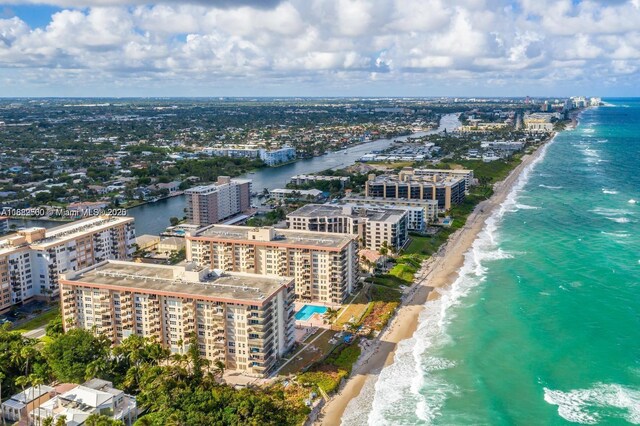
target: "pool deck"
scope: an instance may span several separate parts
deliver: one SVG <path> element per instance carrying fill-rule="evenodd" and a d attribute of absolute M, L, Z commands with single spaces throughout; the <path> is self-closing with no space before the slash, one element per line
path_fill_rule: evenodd
<path fill-rule="evenodd" d="M 325 324 L 323 314 L 314 313 L 308 320 L 302 320 L 296 319 L 296 326 L 309 327 L 330 328 L 330 324 Z M 313 304 L 301 302 L 295 302 L 295 313 L 299 312 L 305 305 L 311 305 Z M 323 306 L 321 305 L 312 305 L 315 306 Z"/>

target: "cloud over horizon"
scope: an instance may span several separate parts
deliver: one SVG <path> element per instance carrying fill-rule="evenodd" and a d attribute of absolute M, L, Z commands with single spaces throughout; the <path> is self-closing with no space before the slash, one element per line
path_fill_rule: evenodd
<path fill-rule="evenodd" d="M 535 95 L 588 89 L 607 94 L 638 94 L 638 68 L 640 64 L 640 1 L 504 0 L 210 0 L 145 2 L 126 0 L 25 0 L 8 3 L 0 17 L 0 91 L 11 96 L 30 95 L 171 95 L 376 95 L 501 95 L 529 93 Z M 21 4 L 34 11 L 42 5 L 57 7 L 45 26 L 30 25 L 27 11 L 10 16 L 11 8 Z"/>

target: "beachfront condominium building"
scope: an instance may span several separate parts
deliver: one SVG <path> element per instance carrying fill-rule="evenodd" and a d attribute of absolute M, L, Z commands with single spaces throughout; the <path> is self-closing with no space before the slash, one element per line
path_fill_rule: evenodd
<path fill-rule="evenodd" d="M 260 228 L 214 225 L 187 236 L 187 260 L 214 269 L 294 278 L 296 296 L 301 300 L 321 303 L 327 305 L 340 305 L 352 291 L 358 279 L 358 244 L 356 235 L 273 229 L 269 227 Z"/>
<path fill-rule="evenodd" d="M 404 209 L 395 209 L 364 207 L 349 205 L 342 206 L 326 204 L 308 204 L 287 215 L 287 224 L 289 229 L 331 233 L 343 233 L 354 234 L 359 237 L 360 247 L 372 250 L 379 250 L 383 246 L 399 250 L 406 242 L 408 238 L 408 212 Z"/>
<path fill-rule="evenodd" d="M 250 209 L 251 185 L 251 180 L 239 179 L 232 179 L 227 176 L 220 176 L 215 184 L 210 185 L 193 187 L 185 191 L 187 198 L 187 219 L 189 223 L 203 226 L 216 223 Z"/>
<path fill-rule="evenodd" d="M 382 198 L 377 198 L 367 197 L 350 194 L 341 199 L 341 202 L 354 205 L 374 208 L 379 207 L 393 209 L 395 208 L 404 209 L 409 212 L 409 221 L 408 230 L 422 231 L 421 226 L 425 227 L 428 223 L 436 221 L 439 211 L 437 200 L 401 199 L 386 200 Z"/>
<path fill-rule="evenodd" d="M 185 353 L 193 342 L 197 345 L 201 355 L 212 362 L 222 361 L 228 369 L 261 376 L 269 372 L 281 356 L 291 348 L 294 340 L 294 286 L 292 278 L 240 273 L 223 273 L 192 264 L 172 266 L 116 261 L 106 261 L 88 268 L 63 275 L 60 279 L 63 323 L 66 330 L 73 328 L 83 328 L 108 337 L 115 344 L 132 335 L 154 338 L 174 353 Z"/>
<path fill-rule="evenodd" d="M 455 177 L 463 178 L 465 182 L 465 188 L 467 193 L 472 185 L 474 184 L 474 175 L 473 170 L 459 169 L 414 169 L 410 167 L 404 167 L 400 173 L 400 175 L 410 175 L 433 179 L 433 178 L 440 179 L 445 179 L 450 177 L 457 178 Z"/>
<path fill-rule="evenodd" d="M 530 114 L 526 114 L 523 119 L 526 130 L 531 133 L 544 133 L 553 131 L 554 125 L 551 118 L 557 118 L 556 114 L 548 113 L 532 113 Z"/>
<path fill-rule="evenodd" d="M 24 303 L 34 299 L 56 298 L 59 293 L 58 282 L 58 274 L 84 268 L 107 259 L 126 259 L 133 255 L 135 238 L 134 219 L 130 217 L 96 216 L 49 229 L 41 228 L 29 228 L 7 236 L 0 240 L 0 312 L 7 310 L 15 305 Z"/>
<path fill-rule="evenodd" d="M 453 205 L 461 203 L 464 199 L 466 190 L 465 178 L 457 176 L 421 176 L 410 173 L 402 173 L 395 175 L 370 175 L 365 185 L 365 197 L 382 199 L 392 204 L 395 200 L 437 200 L 439 211 L 448 211 Z"/>

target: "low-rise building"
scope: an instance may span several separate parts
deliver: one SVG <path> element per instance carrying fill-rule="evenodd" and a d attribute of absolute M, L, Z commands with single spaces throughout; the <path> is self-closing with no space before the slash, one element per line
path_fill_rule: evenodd
<path fill-rule="evenodd" d="M 76 327 L 94 331 L 118 343 L 132 335 L 155 338 L 174 353 L 186 353 L 194 335 L 201 355 L 212 362 L 222 361 L 227 369 L 260 376 L 267 374 L 276 364 L 280 357 L 290 349 L 294 340 L 294 285 L 292 277 L 229 272 L 221 273 L 209 268 L 188 264 L 184 266 L 170 266 L 117 261 L 107 261 L 82 270 L 66 274 L 60 278 L 62 316 L 65 330 Z"/>
<path fill-rule="evenodd" d="M 343 188 L 350 181 L 350 177 L 338 176 L 312 175 L 300 174 L 302 175 L 295 175 L 290 179 L 290 183 L 297 185 L 303 185 L 312 184 L 318 182 L 339 182 Z"/>
<path fill-rule="evenodd" d="M 224 225 L 214 225 L 187 237 L 186 255 L 188 261 L 193 261 L 200 265 L 222 270 L 276 276 L 293 277 L 295 282 L 295 293 L 300 300 L 316 302 L 328 305 L 340 305 L 355 287 L 358 278 L 357 239 L 356 235 L 289 230 Z"/>
<path fill-rule="evenodd" d="M 152 250 L 156 249 L 158 244 L 160 241 L 160 237 L 156 235 L 145 234 L 135 237 L 135 243 L 138 247 L 139 250 Z"/>
<path fill-rule="evenodd" d="M 0 417 L 1 417 L 10 422 L 18 422 L 27 417 L 29 412 L 47 401 L 51 399 L 54 388 L 44 385 L 30 387 L 19 393 L 10 397 L 0 405 Z"/>
<path fill-rule="evenodd" d="M 34 408 L 29 413 L 30 424 L 37 425 L 42 425 L 45 419 L 52 418 L 55 425 L 63 415 L 67 426 L 79 426 L 84 424 L 88 417 L 94 414 L 105 415 L 110 418 L 122 422 L 127 426 L 132 426 L 137 418 L 137 405 L 135 397 L 124 393 L 124 391 L 114 388 L 112 383 L 101 379 L 92 379 L 81 385 L 77 385 L 66 391 L 56 395 L 50 399 Z"/>
<path fill-rule="evenodd" d="M 178 237 L 167 237 L 160 240 L 157 247 L 157 251 L 161 253 L 167 253 L 176 252 L 182 250 L 185 246 L 185 239 Z"/>
<path fill-rule="evenodd" d="M 75 203 L 71 203 L 67 206 L 67 210 L 77 216 L 95 216 L 101 213 L 101 211 L 107 208 L 109 204 L 108 202 L 77 202 Z"/>
<path fill-rule="evenodd" d="M 290 200 L 301 200 L 316 201 L 322 198 L 323 192 L 317 189 L 303 190 L 281 188 L 277 188 L 269 191 L 270 197 L 275 200 L 281 201 L 289 199 Z"/>
<path fill-rule="evenodd" d="M 372 250 L 378 250 L 383 246 L 399 250 L 407 242 L 408 234 L 408 211 L 401 209 L 375 208 L 350 205 L 308 204 L 287 215 L 287 224 L 290 229 L 332 233 L 346 233 L 358 235 L 360 243 L 360 247 Z"/>

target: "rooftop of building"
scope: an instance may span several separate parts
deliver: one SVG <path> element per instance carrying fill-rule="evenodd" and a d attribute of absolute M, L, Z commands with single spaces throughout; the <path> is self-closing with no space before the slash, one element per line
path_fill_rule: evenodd
<path fill-rule="evenodd" d="M 351 178 L 343 176 L 328 176 L 324 175 L 304 174 L 300 174 L 291 177 L 291 180 L 299 179 L 316 180 L 342 180 L 347 181 Z"/>
<path fill-rule="evenodd" d="M 395 199 L 391 202 L 388 200 L 375 197 L 370 197 L 354 195 L 342 197 L 342 202 L 358 204 L 364 204 L 385 205 L 392 206 L 396 205 L 419 206 L 427 206 L 431 205 L 437 207 L 438 203 L 438 200 L 412 199 Z"/>
<path fill-rule="evenodd" d="M 464 169 L 441 169 L 419 168 L 414 169 L 412 168 L 406 168 L 402 171 L 408 172 L 412 171 L 418 175 L 422 173 L 431 174 L 472 174 L 474 170 Z"/>
<path fill-rule="evenodd" d="M 27 228 L 6 236 L 0 240 L 0 254 L 11 251 L 17 248 L 29 246 L 36 249 L 43 249 L 70 240 L 77 238 L 87 233 L 91 233 L 100 232 L 114 226 L 134 222 L 134 217 L 114 216 L 108 216 L 95 216 L 47 229 L 36 227 Z"/>
<path fill-rule="evenodd" d="M 84 283 L 97 286 L 114 287 L 120 289 L 125 288 L 129 290 L 155 294 L 183 295 L 189 297 L 222 300 L 229 300 L 252 301 L 258 304 L 267 299 L 279 290 L 282 286 L 290 283 L 293 278 L 279 277 L 271 277 L 253 274 L 237 273 L 223 273 L 219 271 L 211 271 L 207 268 L 200 268 L 190 264 L 183 266 L 171 266 L 109 260 L 77 272 L 65 274 L 63 279 L 68 282 Z"/>
<path fill-rule="evenodd" d="M 310 195 L 317 196 L 322 195 L 323 191 L 316 189 L 303 190 L 299 189 L 277 188 L 273 189 L 272 189 L 268 192 L 273 193 L 289 194 L 298 193 L 302 195 Z"/>
<path fill-rule="evenodd" d="M 211 225 L 189 238 L 201 238 L 225 241 L 268 242 L 275 244 L 286 246 L 296 246 L 315 247 L 323 249 L 330 248 L 341 248 L 352 242 L 355 236 L 347 234 L 332 234 L 320 232 L 269 228 L 271 227 L 255 228 L 243 226 L 221 225 Z"/>
<path fill-rule="evenodd" d="M 11 401 L 20 403 L 25 405 L 34 400 L 50 392 L 54 391 L 54 388 L 46 385 L 36 386 L 30 387 L 19 393 L 14 395 L 5 402 Z"/>
<path fill-rule="evenodd" d="M 223 177 L 219 177 L 217 182 L 205 185 L 201 185 L 190 188 L 184 191 L 188 194 L 205 194 L 217 191 L 221 185 L 225 185 L 230 183 L 241 184 L 250 183 L 253 181 L 250 179 L 243 179 Z"/>
<path fill-rule="evenodd" d="M 307 204 L 292 212 L 286 216 L 307 217 L 334 217 L 347 216 L 356 218 L 359 217 L 365 217 L 372 221 L 385 222 L 395 222 L 405 215 L 406 210 L 389 208 L 356 206 L 352 205 L 311 204 Z"/>
<path fill-rule="evenodd" d="M 461 181 L 464 181 L 464 177 L 443 175 L 429 176 L 424 176 L 405 173 L 401 173 L 400 175 L 396 174 L 388 175 L 380 175 L 373 177 L 373 176 L 369 179 L 369 183 L 408 183 L 408 182 L 435 186 L 440 187 L 452 186 L 457 184 Z"/>
<path fill-rule="evenodd" d="M 41 418 L 52 417 L 56 420 L 62 416 L 66 417 L 66 426 L 72 426 L 84 424 L 88 416 L 102 408 L 108 408 L 113 410 L 109 416 L 113 418 L 120 418 L 126 411 L 136 408 L 136 402 L 134 397 L 127 395 L 121 390 L 113 388 L 112 383 L 101 379 L 92 379 L 81 385 L 71 384 L 63 391 L 50 400 L 45 402 L 32 411 L 32 415 L 37 415 Z M 123 403 L 115 404 L 114 397 L 121 397 Z"/>

